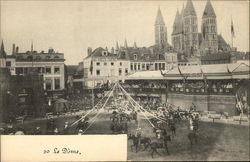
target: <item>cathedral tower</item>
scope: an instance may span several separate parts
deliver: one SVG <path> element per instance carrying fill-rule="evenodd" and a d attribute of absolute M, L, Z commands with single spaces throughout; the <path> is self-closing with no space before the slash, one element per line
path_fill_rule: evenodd
<path fill-rule="evenodd" d="M 184 6 L 182 10 L 180 14 L 178 9 L 177 11 L 174 22 L 173 26 L 172 39 L 172 44 L 174 49 L 179 52 L 182 52 L 184 48 L 184 41 L 183 24 L 183 14 Z"/>
<path fill-rule="evenodd" d="M 184 11 L 183 18 L 184 39 L 184 50 L 186 54 L 187 57 L 194 56 L 197 54 L 198 46 L 198 27 L 196 11 L 195 10 L 193 4 L 191 0 L 188 0 Z"/>
<path fill-rule="evenodd" d="M 203 11 L 202 21 L 202 25 L 201 29 L 202 33 L 202 49 L 203 53 L 217 53 L 218 51 L 218 41 L 217 28 L 216 15 L 213 8 L 211 3 L 210 0 L 207 0 L 206 6 L 204 12 Z"/>
<path fill-rule="evenodd" d="M 163 49 L 167 46 L 167 29 L 165 25 L 165 24 L 160 8 L 158 10 L 156 19 L 155 24 L 155 43 L 158 48 Z"/>

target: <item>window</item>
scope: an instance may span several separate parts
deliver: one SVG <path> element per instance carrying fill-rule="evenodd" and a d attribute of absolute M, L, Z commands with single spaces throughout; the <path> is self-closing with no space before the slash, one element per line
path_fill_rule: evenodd
<path fill-rule="evenodd" d="M 100 64 L 100 62 L 96 62 L 96 65 L 99 66 Z"/>
<path fill-rule="evenodd" d="M 120 66 L 122 66 L 122 62 L 120 62 Z"/>
<path fill-rule="evenodd" d="M 107 51 L 103 51 L 102 54 L 103 56 L 107 56 Z"/>
<path fill-rule="evenodd" d="M 145 64 L 143 63 L 142 65 L 142 69 L 145 70 Z"/>
<path fill-rule="evenodd" d="M 49 56 L 44 57 L 47 59 L 48 59 L 52 58 Z"/>
<path fill-rule="evenodd" d="M 155 63 L 155 70 L 158 70 L 158 65 L 159 64 Z"/>
<path fill-rule="evenodd" d="M 111 62 L 111 66 L 114 66 L 114 62 Z"/>
<path fill-rule="evenodd" d="M 138 65 L 138 70 L 140 70 L 140 62 Z"/>
<path fill-rule="evenodd" d="M 6 61 L 6 65 L 7 67 L 11 67 L 11 61 Z"/>
<path fill-rule="evenodd" d="M 44 68 L 42 67 L 38 67 L 38 73 L 44 73 Z"/>
<path fill-rule="evenodd" d="M 52 88 L 52 82 L 51 78 L 46 78 L 45 81 L 45 89 L 47 90 L 51 90 Z"/>
<path fill-rule="evenodd" d="M 148 64 L 146 64 L 146 70 L 149 70 L 150 69 L 150 65 Z"/>
<path fill-rule="evenodd" d="M 51 67 L 46 67 L 45 70 L 46 75 L 47 74 L 51 74 Z"/>
<path fill-rule="evenodd" d="M 133 64 L 130 65 L 131 70 L 133 70 Z"/>
<path fill-rule="evenodd" d="M 54 70 L 55 75 L 56 74 L 60 74 L 60 68 L 59 67 L 55 67 Z"/>
<path fill-rule="evenodd" d="M 107 66 L 107 62 L 104 62 L 104 66 Z"/>
<path fill-rule="evenodd" d="M 33 60 L 33 56 L 28 56 L 27 59 L 31 61 Z"/>
<path fill-rule="evenodd" d="M 99 76 L 100 74 L 100 70 L 96 70 L 96 75 Z"/>
<path fill-rule="evenodd" d="M 54 81 L 54 86 L 56 90 L 59 89 L 60 89 L 60 78 L 55 78 Z"/>
<path fill-rule="evenodd" d="M 162 63 L 162 70 L 165 70 L 165 63 Z"/>
<path fill-rule="evenodd" d="M 137 69 L 137 64 L 135 62 L 134 67 L 135 72 Z"/>
<path fill-rule="evenodd" d="M 125 72 L 125 74 L 128 74 L 128 69 L 126 67 Z"/>
<path fill-rule="evenodd" d="M 119 76 L 123 75 L 122 74 L 122 69 L 120 67 L 119 72 Z"/>
<path fill-rule="evenodd" d="M 137 60 L 137 54 L 134 54 L 134 60 Z"/>

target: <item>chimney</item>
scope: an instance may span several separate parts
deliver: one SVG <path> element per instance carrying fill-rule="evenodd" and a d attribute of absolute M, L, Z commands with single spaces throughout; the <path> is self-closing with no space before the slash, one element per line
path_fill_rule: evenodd
<path fill-rule="evenodd" d="M 88 56 L 90 56 L 92 52 L 92 48 L 90 47 L 88 47 L 87 52 L 88 52 Z"/>
<path fill-rule="evenodd" d="M 12 55 L 14 55 L 16 51 L 15 50 L 15 44 L 13 44 L 12 53 Z"/>
<path fill-rule="evenodd" d="M 15 53 L 17 54 L 19 52 L 19 48 L 20 47 L 16 46 L 16 50 Z"/>

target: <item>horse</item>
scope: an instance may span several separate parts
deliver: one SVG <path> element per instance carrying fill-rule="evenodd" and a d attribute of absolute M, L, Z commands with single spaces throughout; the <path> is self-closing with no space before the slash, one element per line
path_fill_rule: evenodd
<path fill-rule="evenodd" d="M 133 142 L 133 143 L 130 147 L 132 151 L 132 149 L 134 146 L 136 150 L 136 154 L 137 153 L 139 144 L 139 137 L 137 137 L 134 135 L 129 134 L 128 136 L 128 140 L 130 140 L 130 138 Z"/>
<path fill-rule="evenodd" d="M 134 135 L 129 134 L 128 137 L 128 139 L 132 139 L 133 141 L 133 145 L 131 145 L 131 150 L 133 146 L 134 147 L 135 147 L 137 151 L 140 145 L 144 145 L 144 149 L 143 151 L 147 149 L 151 142 L 151 139 L 148 137 L 140 137 L 140 136 L 138 137 Z M 138 139 L 138 144 L 137 142 Z"/>

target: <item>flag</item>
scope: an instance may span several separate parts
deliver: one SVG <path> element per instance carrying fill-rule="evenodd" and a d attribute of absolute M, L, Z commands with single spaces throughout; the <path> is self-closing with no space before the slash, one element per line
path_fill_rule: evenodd
<path fill-rule="evenodd" d="M 235 37 L 234 29 L 233 22 L 231 19 L 231 36 L 234 37 Z"/>
<path fill-rule="evenodd" d="M 90 71 L 92 75 L 93 69 L 93 61 L 91 59 L 90 67 Z"/>

